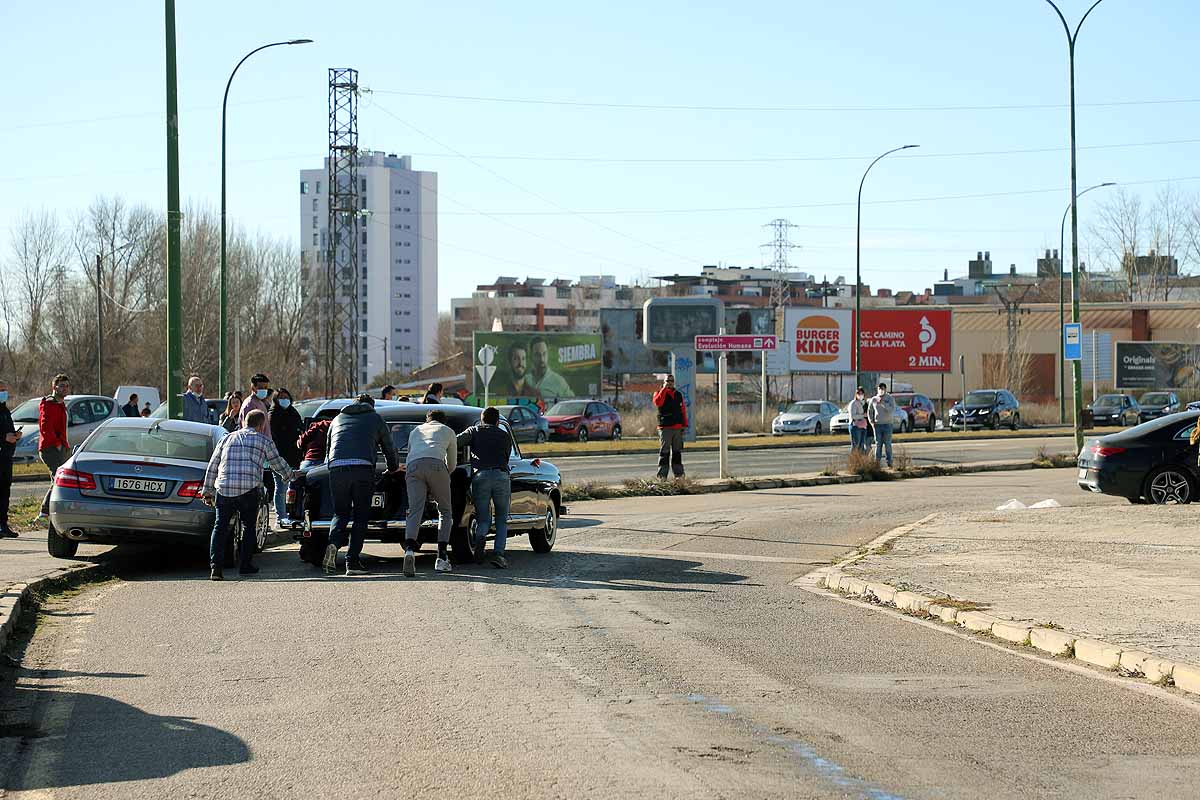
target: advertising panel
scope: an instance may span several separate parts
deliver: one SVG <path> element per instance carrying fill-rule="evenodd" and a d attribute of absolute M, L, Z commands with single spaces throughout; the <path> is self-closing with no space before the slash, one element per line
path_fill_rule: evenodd
<path fill-rule="evenodd" d="M 775 333 L 775 321 L 774 310 L 769 308 L 726 308 L 724 313 L 726 334 L 767 335 Z M 752 351 L 730 352 L 727 356 L 727 369 L 730 374 L 760 374 L 762 353 Z M 715 374 L 717 370 L 717 358 L 715 353 L 698 351 L 696 371 L 702 374 Z"/>
<path fill-rule="evenodd" d="M 723 317 L 723 303 L 718 298 L 702 297 L 649 298 L 642 307 L 645 315 L 644 341 L 647 346 L 666 349 L 691 349 L 696 335 L 710 335 L 718 333 Z"/>
<path fill-rule="evenodd" d="M 670 371 L 670 352 L 666 350 L 652 350 L 643 343 L 643 328 L 644 314 L 641 308 L 624 309 L 600 309 L 601 334 L 603 342 L 603 367 L 606 373 L 637 374 L 665 373 Z"/>
<path fill-rule="evenodd" d="M 851 372 L 853 313 L 850 309 L 829 309 L 802 307 L 787 307 L 785 311 L 785 322 L 784 335 L 790 355 L 790 368 L 792 372 L 808 373 L 819 372 L 824 373 Z"/>
<path fill-rule="evenodd" d="M 883 309 L 863 310 L 861 315 L 860 348 L 863 371 L 880 372 L 951 372 L 951 310 Z"/>
<path fill-rule="evenodd" d="M 1179 390 L 1200 388 L 1200 345 L 1172 342 L 1117 342 L 1115 353 L 1115 385 L 1122 389 L 1146 389 Z"/>
<path fill-rule="evenodd" d="M 487 344 L 495 348 L 491 378 L 488 388 L 493 402 L 501 403 L 506 399 L 528 398 L 544 400 L 548 404 L 557 399 L 598 396 L 601 383 L 601 337 L 595 333 L 521 332 L 505 333 L 475 332 L 473 347 L 477 364 L 481 348 Z M 474 393 L 482 398 L 484 388 L 476 369 Z"/>

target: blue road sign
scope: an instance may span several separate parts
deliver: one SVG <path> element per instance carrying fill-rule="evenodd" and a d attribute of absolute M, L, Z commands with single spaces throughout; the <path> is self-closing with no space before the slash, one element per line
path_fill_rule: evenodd
<path fill-rule="evenodd" d="M 1081 323 L 1065 323 L 1063 326 L 1064 360 L 1082 360 L 1083 356 L 1082 347 L 1082 327 Z"/>

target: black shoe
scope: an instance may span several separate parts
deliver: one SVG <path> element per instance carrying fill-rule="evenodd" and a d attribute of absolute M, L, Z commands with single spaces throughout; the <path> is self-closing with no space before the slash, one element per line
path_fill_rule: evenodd
<path fill-rule="evenodd" d="M 210 573 L 210 581 L 224 581 L 222 569 L 217 569 L 213 568 Z"/>
<path fill-rule="evenodd" d="M 0 529 L 0 538 L 18 538 L 19 534 L 9 528 L 5 527 Z"/>
<path fill-rule="evenodd" d="M 509 565 L 507 560 L 502 554 L 494 554 L 491 560 L 491 564 L 497 568 L 503 569 L 507 569 Z"/>
<path fill-rule="evenodd" d="M 367 570 L 359 559 L 347 559 L 345 574 L 348 575 L 362 575 L 367 574 Z"/>
<path fill-rule="evenodd" d="M 251 575 L 259 573 L 261 571 L 258 567 L 251 565 L 239 568 L 239 575 Z"/>

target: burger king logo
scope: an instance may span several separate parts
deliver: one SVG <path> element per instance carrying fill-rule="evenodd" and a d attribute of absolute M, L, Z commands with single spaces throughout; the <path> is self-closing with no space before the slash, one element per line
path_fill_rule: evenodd
<path fill-rule="evenodd" d="M 795 336 L 795 349 L 797 360 L 808 363 L 828 363 L 838 361 L 841 343 L 840 338 L 841 333 L 839 323 L 827 315 L 815 314 L 800 318 L 796 323 Z"/>

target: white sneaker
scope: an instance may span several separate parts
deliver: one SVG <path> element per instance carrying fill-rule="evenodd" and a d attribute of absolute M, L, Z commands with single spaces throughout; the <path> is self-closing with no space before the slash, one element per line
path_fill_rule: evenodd
<path fill-rule="evenodd" d="M 451 564 L 448 558 L 438 557 L 435 563 L 435 571 L 440 572 L 451 572 L 452 570 Z"/>
<path fill-rule="evenodd" d="M 406 550 L 404 555 L 403 564 L 403 574 L 408 577 L 414 577 L 416 573 L 415 570 L 415 553 L 411 550 Z"/>

